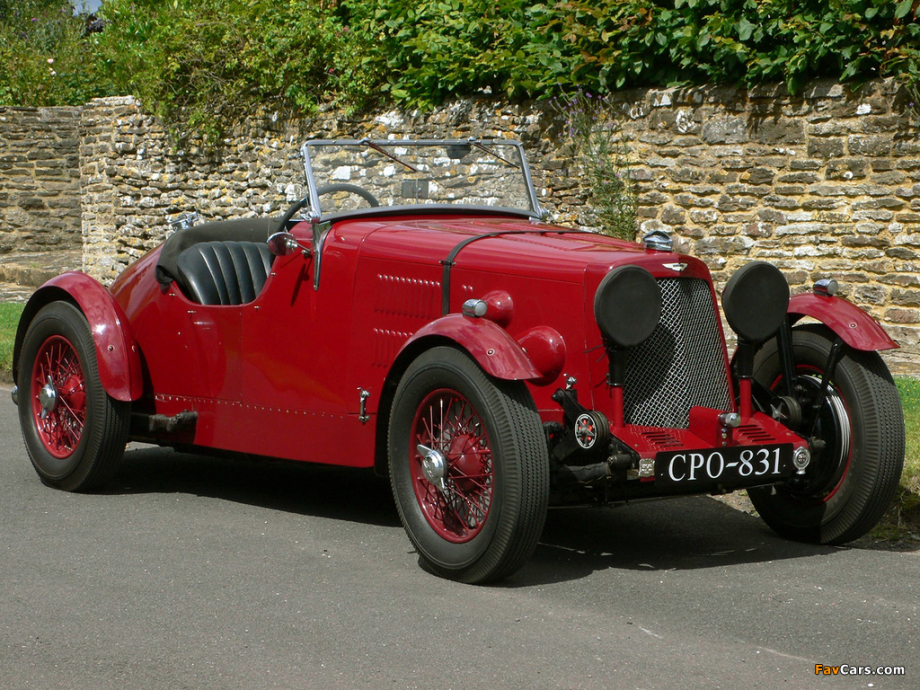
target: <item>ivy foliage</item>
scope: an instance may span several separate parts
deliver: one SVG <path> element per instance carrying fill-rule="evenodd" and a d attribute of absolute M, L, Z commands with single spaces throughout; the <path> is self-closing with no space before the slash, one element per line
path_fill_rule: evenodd
<path fill-rule="evenodd" d="M 73 17 L 69 0 L 0 0 L 0 105 L 78 104 L 96 96 L 133 94 L 179 128 L 219 136 L 222 127 L 262 107 L 308 112 L 326 101 L 357 108 L 380 106 L 385 101 L 426 109 L 449 98 L 486 92 L 518 100 L 572 93 L 579 87 L 602 95 L 625 87 L 728 83 L 745 85 L 781 81 L 795 94 L 809 78 L 824 77 L 855 81 L 894 75 L 909 84 L 920 84 L 920 0 L 428 0 L 154 0 L 104 0 L 100 14 L 106 25 L 101 33 L 85 33 L 85 18 Z"/>
<path fill-rule="evenodd" d="M 560 7 L 513 0 L 421 0 L 412 4 L 396 0 L 363 1 L 345 0 L 351 26 L 366 37 L 370 52 L 364 57 L 365 65 L 383 64 L 388 78 L 384 86 L 395 100 L 415 105 L 429 106 L 452 96 L 478 92 L 501 93 L 512 98 L 533 97 L 551 92 L 559 85 L 571 82 L 573 46 L 565 41 L 560 29 L 560 20 L 568 13 Z"/>
<path fill-rule="evenodd" d="M 863 80 L 880 76 L 900 76 L 912 81 L 920 80 L 920 0 L 613 0 L 571 0 L 553 3 L 533 3 L 522 0 L 418 0 L 413 3 L 391 0 L 368 3 L 358 0 L 345 0 L 358 27 L 373 37 L 371 62 L 385 62 L 390 94 L 400 102 L 428 105 L 455 94 L 485 89 L 511 97 L 538 97 L 580 86 L 600 94 L 632 86 L 666 86 L 724 82 L 748 85 L 781 80 L 793 94 L 809 79 L 820 77 Z"/>

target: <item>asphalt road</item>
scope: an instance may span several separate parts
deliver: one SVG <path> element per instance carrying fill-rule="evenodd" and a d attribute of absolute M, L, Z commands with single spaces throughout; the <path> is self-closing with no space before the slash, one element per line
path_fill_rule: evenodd
<path fill-rule="evenodd" d="M 280 463 L 250 463 L 192 456 L 146 447 L 129 451 L 118 478 L 107 493 L 77 496 L 45 488 L 33 473 L 20 439 L 14 407 L 4 389 L 0 401 L 0 688 L 174 689 L 345 688 L 535 688 L 920 688 L 919 554 L 808 546 L 779 540 L 758 520 L 705 497 L 639 504 L 613 510 L 575 509 L 551 512 L 541 544 L 530 564 L 501 586 L 472 587 L 439 580 L 421 570 L 398 521 L 387 485 L 365 474 Z M 906 666 L 906 676 L 815 676 L 815 665 Z"/>

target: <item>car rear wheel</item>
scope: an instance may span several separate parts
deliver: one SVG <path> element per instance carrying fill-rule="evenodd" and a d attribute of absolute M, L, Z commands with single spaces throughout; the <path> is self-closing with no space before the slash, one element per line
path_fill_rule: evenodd
<path fill-rule="evenodd" d="M 815 435 L 824 445 L 801 477 L 794 477 L 787 485 L 749 489 L 749 496 L 761 516 L 774 531 L 791 539 L 826 544 L 841 544 L 856 539 L 870 530 L 884 514 L 896 491 L 902 469 L 905 445 L 903 415 L 898 392 L 887 368 L 878 353 L 848 349 L 837 365 L 830 388 L 814 424 Z M 792 338 L 796 372 L 796 397 L 802 402 L 803 420 L 797 432 L 807 435 L 814 415 L 809 409 L 817 396 L 834 339 L 834 334 L 824 327 L 808 325 L 794 329 Z M 755 378 L 767 388 L 778 390 L 783 382 L 776 342 L 771 340 L 755 357 Z"/>
<path fill-rule="evenodd" d="M 71 491 L 87 491 L 99 486 L 111 477 L 123 456 L 129 428 L 130 404 L 112 399 L 105 391 L 100 381 L 94 343 L 89 326 L 82 312 L 70 303 L 57 301 L 42 308 L 30 324 L 24 339 L 17 378 L 20 390 L 19 417 L 24 441 L 34 467 L 43 482 L 54 487 Z"/>
<path fill-rule="evenodd" d="M 541 534 L 547 510 L 549 481 L 547 448 L 539 415 L 524 383 L 491 379 L 467 354 L 450 347 L 437 347 L 424 353 L 410 365 L 395 393 L 389 427 L 389 469 L 394 496 L 404 526 L 424 565 L 442 577 L 473 584 L 496 581 L 517 571 L 532 554 Z"/>

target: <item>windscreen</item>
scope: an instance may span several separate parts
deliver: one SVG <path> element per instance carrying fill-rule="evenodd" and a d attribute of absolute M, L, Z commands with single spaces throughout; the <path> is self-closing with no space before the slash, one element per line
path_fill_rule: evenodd
<path fill-rule="evenodd" d="M 448 205 L 503 208 L 533 214 L 538 214 L 525 158 L 518 143 L 498 140 L 442 141 L 310 141 L 303 148 L 309 183 L 316 189 L 319 204 L 318 215 L 322 217 L 376 207 L 402 207 L 422 205 Z"/>

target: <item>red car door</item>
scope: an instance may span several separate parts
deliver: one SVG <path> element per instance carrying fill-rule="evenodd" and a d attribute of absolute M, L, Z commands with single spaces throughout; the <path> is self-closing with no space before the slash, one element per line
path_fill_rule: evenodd
<path fill-rule="evenodd" d="M 268 282 L 256 301 L 242 308 L 242 387 L 246 429 L 241 432 L 240 449 L 252 453 L 332 464 L 367 466 L 373 465 L 374 424 L 358 420 L 359 391 L 348 388 L 346 376 L 350 351 L 349 328 L 359 236 L 333 231 L 326 238 L 322 252 L 321 282 L 318 291 L 314 287 L 315 260 L 299 252 L 276 259 Z M 295 235 L 308 247 L 312 242 L 295 228 Z"/>

